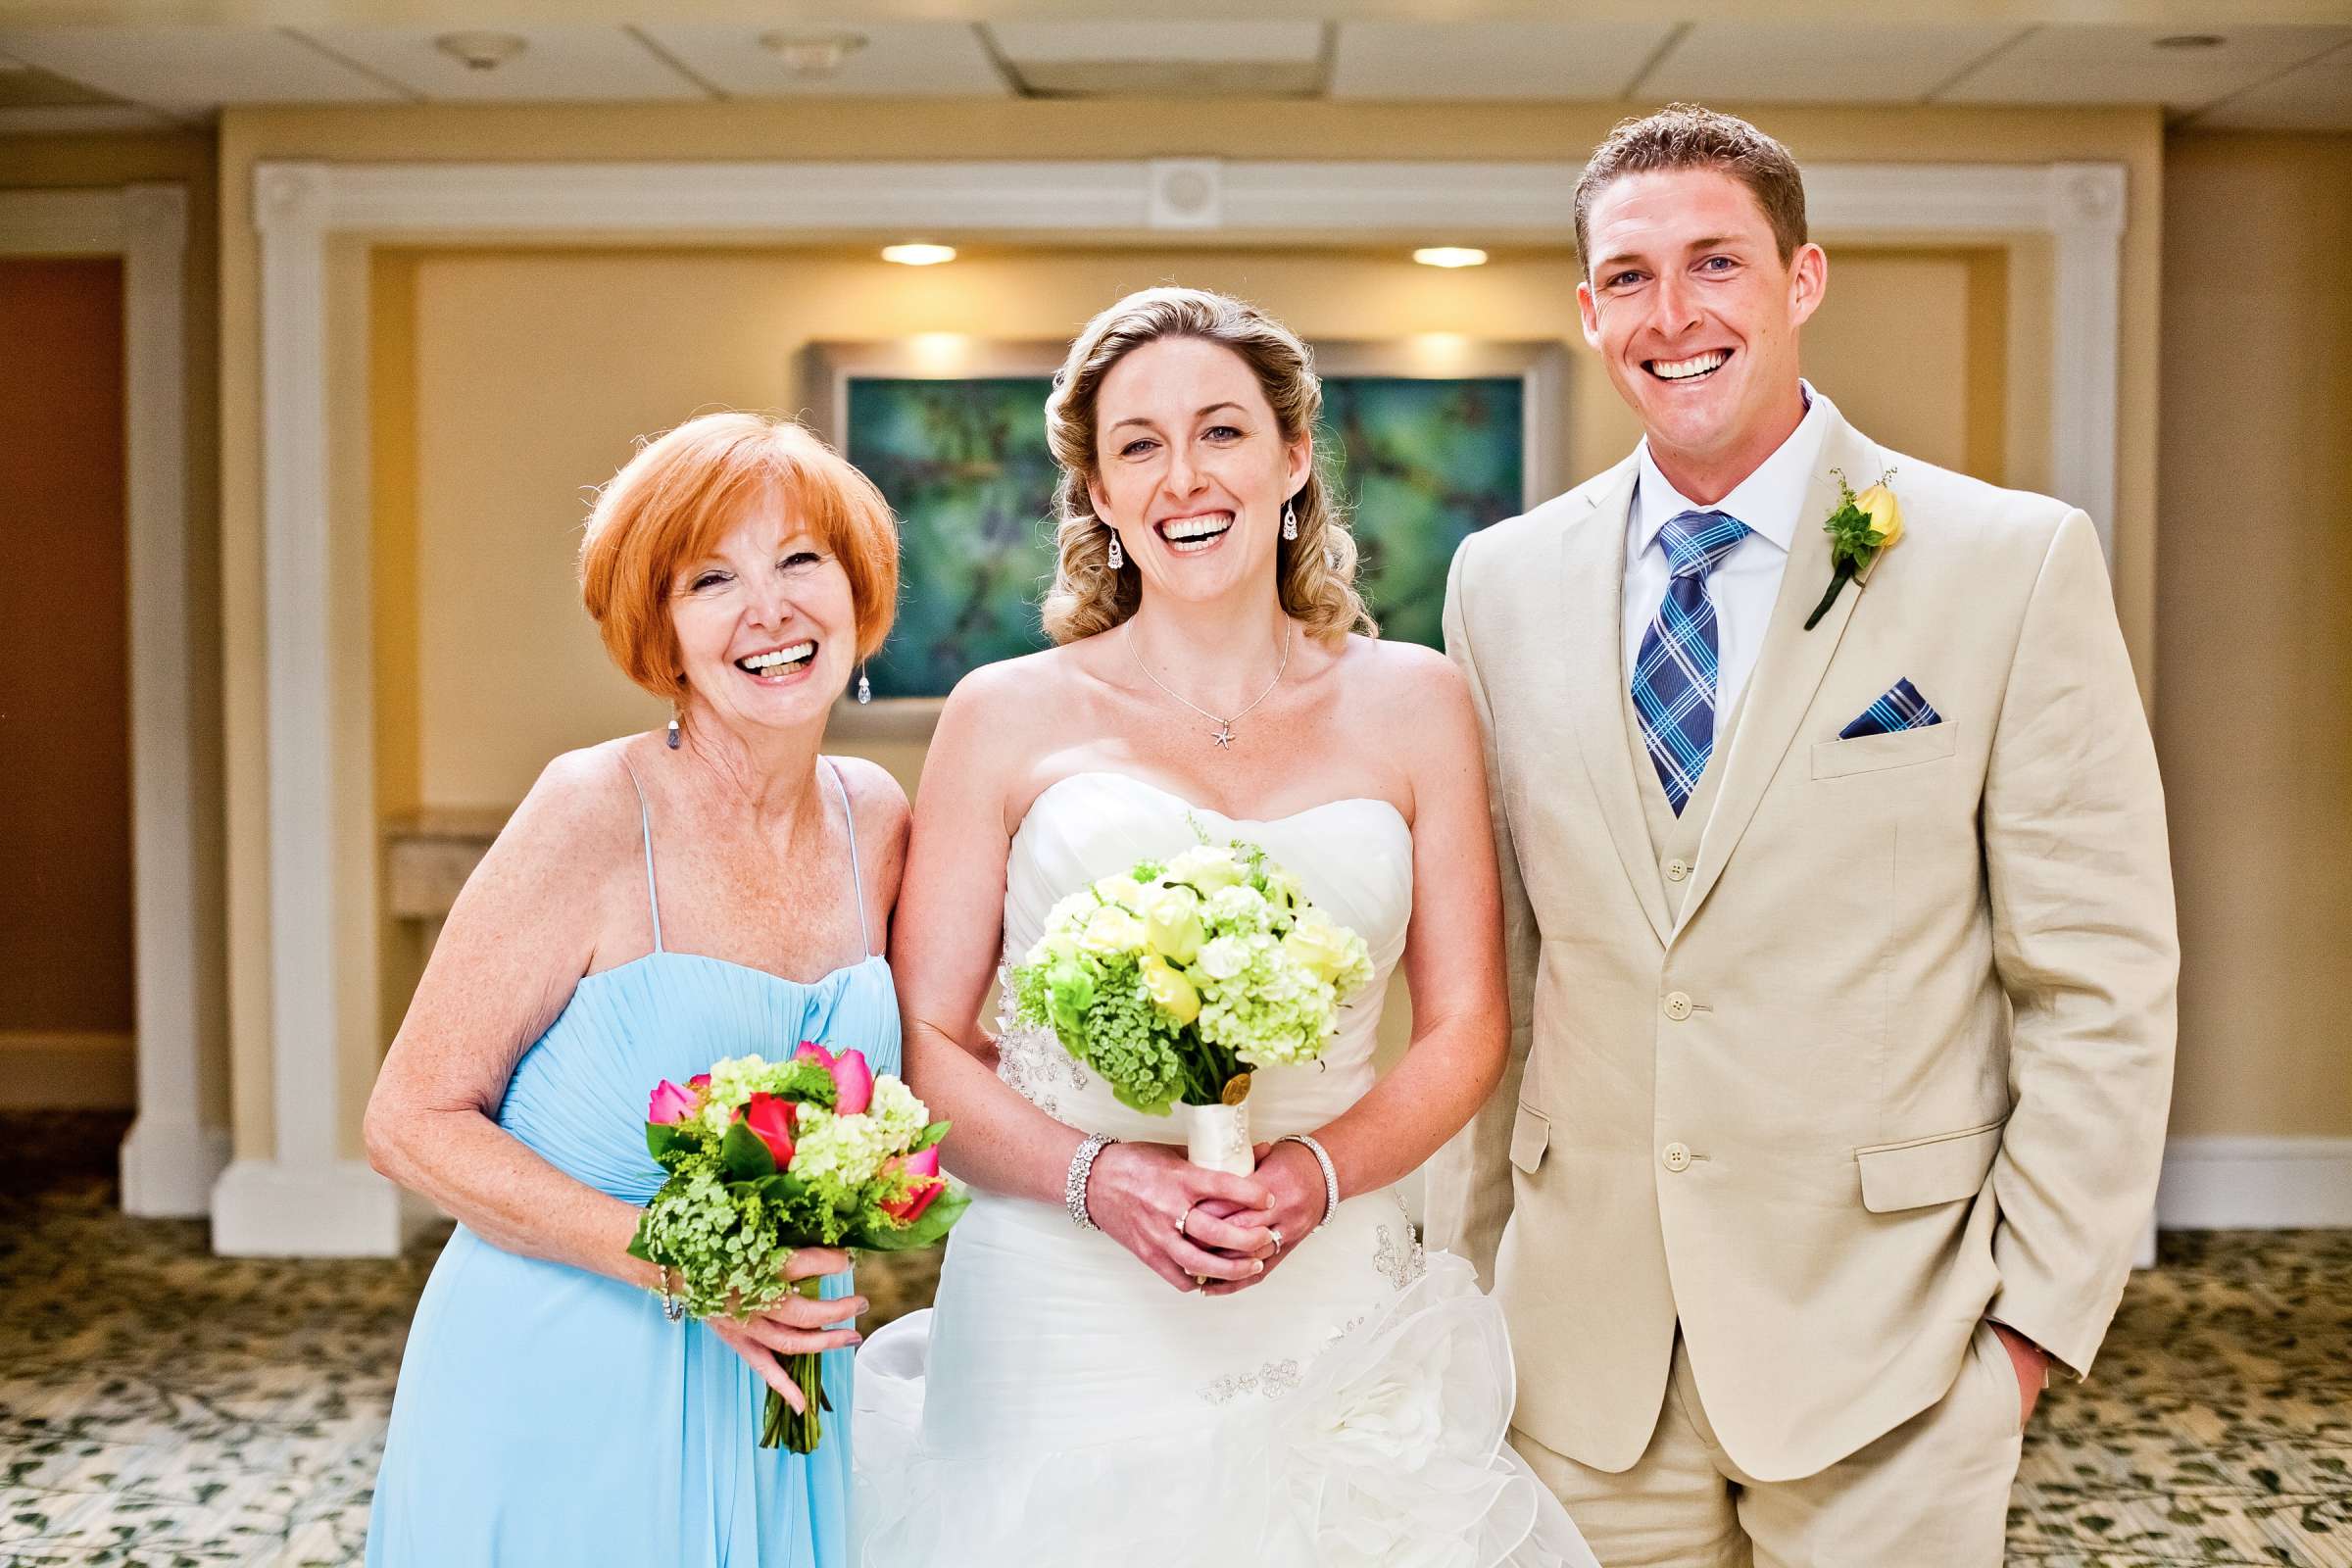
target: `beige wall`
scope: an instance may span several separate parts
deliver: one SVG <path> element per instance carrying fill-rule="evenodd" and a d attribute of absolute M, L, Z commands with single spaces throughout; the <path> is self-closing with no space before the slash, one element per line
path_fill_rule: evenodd
<path fill-rule="evenodd" d="M 2184 136 L 2167 148 L 2159 612 L 2164 625 L 2156 720 L 2168 790 L 2184 948 L 2176 1133 L 2352 1135 L 2352 1031 L 2334 986 L 2352 917 L 2352 293 L 2341 259 L 2352 252 L 2352 136 Z"/>
<path fill-rule="evenodd" d="M 610 476 L 638 437 L 710 406 L 800 409 L 797 357 L 811 339 L 866 340 L 936 331 L 1060 342 L 1098 306 L 1130 289 L 1171 277 L 1246 294 L 1312 337 L 1396 338 L 1427 332 L 1576 342 L 1575 264 L 1562 253 L 1521 254 L 1471 272 L 1439 273 L 1394 255 L 1250 252 L 998 252 L 919 273 L 882 264 L 869 246 L 853 252 L 400 253 L 377 264 L 379 417 L 414 434 L 381 433 L 375 493 L 379 797 L 386 808 L 512 807 L 552 754 L 660 721 L 660 707 L 612 670 L 579 603 L 570 565 L 588 490 Z M 1998 267 L 1989 300 L 1975 285 L 1981 258 L 1860 251 L 1840 253 L 1830 303 L 1806 342 L 1811 373 L 1883 441 L 1933 461 L 2000 474 L 2001 433 L 1971 415 L 2000 408 L 2000 358 L 1971 381 L 1972 313 L 1988 310 L 1993 343 L 2004 332 Z M 1622 456 L 1637 432 L 1592 355 L 1575 354 L 1565 438 L 1571 472 L 1587 473 Z M 913 777 L 919 746 L 865 749 Z M 395 364 L 412 370 L 408 389 L 388 385 Z"/>
<path fill-rule="evenodd" d="M 1133 157 L 1183 153 L 1247 158 L 1576 158 L 1593 143 L 1621 112 L 1610 106 L 1129 105 L 839 103 L 816 106 L 736 104 L 660 108 L 230 111 L 222 120 L 220 199 L 226 212 L 249 211 L 253 163 L 269 157 L 354 160 L 806 158 L 810 159 Z M 2149 679 L 2153 630 L 2157 218 L 2162 176 L 2160 121 L 2154 111 L 1769 110 L 1757 114 L 1805 159 L 1825 161 L 2122 161 L 2131 171 L 2125 256 L 2117 559 L 2124 623 Z M 264 758 L 255 237 L 242 217 L 222 233 L 222 548 L 231 862 L 228 913 L 237 960 L 231 971 L 238 1153 L 266 1154 L 270 1134 Z M 385 444 L 414 440 L 418 585 L 424 581 L 432 413 L 419 403 L 412 434 L 386 438 L 338 412 L 336 494 L 366 496 L 366 467 Z M 2046 342 L 2020 318 L 2028 301 L 2047 294 L 2028 271 L 2008 278 L 2011 393 L 2000 432 L 2004 471 L 2032 484 L 2047 458 L 2020 437 L 2019 408 L 2031 408 L 2039 379 L 2014 351 L 2018 342 Z M 611 471 L 617 443 L 683 411 L 648 403 L 568 452 L 544 476 L 574 488 Z M 1578 399 L 1573 446 L 1580 459 L 1623 449 L 1631 431 L 1603 395 Z M 348 1082 L 364 1084 L 380 1042 L 373 1007 L 359 1009 L 339 1046 Z M 1540 301 L 1530 318 L 1561 319 L 1556 259 L 1529 261 L 1523 286 Z M 1902 379 L 1893 317 L 1854 315 L 1851 329 Z M 381 956 L 377 934 L 364 919 L 339 936 L 350 962 L 371 968 Z M 364 536 L 376 499 L 337 512 L 338 537 Z M 422 701 L 411 767 L 419 790 L 431 767 Z M 1993 433 L 1983 400 L 1961 416 L 1981 453 Z M 338 298 L 354 306 L 364 273 L 337 266 Z M 429 290 L 418 291 L 416 343 L 430 342 Z M 419 697 L 430 688 L 421 624 L 415 648 Z M 725 386 L 693 400 L 767 402 Z M 367 326 L 342 323 L 336 341 L 365 347 Z M 360 670 L 355 690 L 372 700 L 377 676 Z M 563 355 L 564 345 L 540 343 L 533 353 Z M 1982 290 L 1982 263 L 1962 267 Z M 364 771 L 350 785 L 364 794 L 373 778 Z M 1293 315 L 1311 315 L 1303 288 Z M 355 821 L 373 804 L 348 802 Z M 368 620 L 365 584 L 353 599 Z M 1984 360 L 1981 326 L 1971 363 Z M 1281 309 L 1279 288 L 1257 290 Z M 1891 272 L 1876 280 L 1901 294 Z M 1548 265 L 1556 285 L 1536 283 Z"/>
<path fill-rule="evenodd" d="M 192 717 L 196 908 L 208 912 L 197 933 L 200 1119 L 216 1126 L 228 1120 L 228 1011 L 225 1000 L 227 930 L 219 914 L 227 897 L 222 693 L 226 670 L 218 612 L 222 596 L 220 492 L 220 259 L 216 143 L 209 133 L 6 137 L 0 189 L 115 188 L 129 182 L 158 181 L 182 185 L 188 196 L 188 228 L 183 274 L 185 291 L 187 598 L 192 625 L 186 650 L 157 650 L 157 657 L 187 660 L 196 710 Z"/>

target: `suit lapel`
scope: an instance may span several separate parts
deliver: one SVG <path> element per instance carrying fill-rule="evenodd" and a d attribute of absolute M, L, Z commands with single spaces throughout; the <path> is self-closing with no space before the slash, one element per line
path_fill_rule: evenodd
<path fill-rule="evenodd" d="M 1662 945 L 1672 927 L 1638 792 L 1639 782 L 1619 687 L 1625 679 L 1622 626 L 1626 530 L 1639 465 L 1630 459 L 1593 493 L 1592 510 L 1565 528 L 1560 560 L 1562 581 L 1554 602 L 1563 607 L 1564 701 L 1603 820 L 1643 911 Z"/>
<path fill-rule="evenodd" d="M 1791 746 L 1863 592 L 1851 583 L 1811 632 L 1802 625 L 1830 582 L 1832 567 L 1828 535 L 1822 526 L 1839 498 L 1834 468 L 1864 485 L 1877 476 L 1878 452 L 1839 417 L 1826 435 L 1808 490 L 1763 646 L 1748 684 L 1716 805 L 1701 838 L 1697 869 L 1671 935 L 1686 929 L 1717 883 Z"/>

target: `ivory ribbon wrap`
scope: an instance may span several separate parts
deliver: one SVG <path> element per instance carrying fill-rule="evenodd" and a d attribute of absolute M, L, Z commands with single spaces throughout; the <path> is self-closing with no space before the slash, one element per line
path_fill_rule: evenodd
<path fill-rule="evenodd" d="M 1250 1131 L 1247 1102 L 1238 1105 L 1183 1105 L 1178 1107 L 1186 1121 L 1188 1160 L 1200 1167 L 1246 1176 L 1255 1171 Z"/>

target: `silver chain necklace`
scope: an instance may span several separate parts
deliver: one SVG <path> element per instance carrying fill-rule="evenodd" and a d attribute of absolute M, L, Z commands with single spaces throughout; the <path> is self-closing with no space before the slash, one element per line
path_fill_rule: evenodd
<path fill-rule="evenodd" d="M 1132 619 L 1122 637 L 1139 671 L 1164 694 L 1218 726 L 1210 735 L 1218 749 L 1228 749 L 1233 741 L 1232 724 L 1250 713 L 1272 694 L 1285 673 L 1292 647 L 1293 621 L 1286 615 L 1282 656 L 1273 678 L 1255 700 L 1230 717 L 1222 717 L 1186 699 L 1152 674 L 1132 643 Z"/>

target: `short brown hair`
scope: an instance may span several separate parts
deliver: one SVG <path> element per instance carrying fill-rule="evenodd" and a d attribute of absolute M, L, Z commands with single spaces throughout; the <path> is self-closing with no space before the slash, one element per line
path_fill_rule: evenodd
<path fill-rule="evenodd" d="M 1579 256 L 1590 269 L 1588 219 L 1591 208 L 1609 184 L 1621 177 L 1642 172 L 1697 169 L 1717 169 L 1748 187 L 1773 228 L 1782 263 L 1786 264 L 1808 238 L 1802 172 L 1784 144 L 1746 121 L 1697 105 L 1677 102 L 1651 114 L 1620 122 L 1595 150 L 1575 187 L 1574 218 Z"/>
<path fill-rule="evenodd" d="M 1308 346 L 1284 324 L 1245 301 L 1207 290 L 1163 286 L 1132 293 L 1099 314 L 1074 339 L 1046 403 L 1048 446 L 1062 471 L 1055 499 L 1057 570 L 1043 606 L 1043 628 L 1058 644 L 1113 628 L 1137 612 L 1141 596 L 1141 574 L 1131 563 L 1114 570 L 1109 562 L 1110 531 L 1094 511 L 1089 485 L 1098 472 L 1097 401 L 1104 377 L 1125 355 L 1160 338 L 1189 337 L 1221 345 L 1246 363 L 1265 395 L 1286 444 L 1313 431 L 1322 412 L 1321 386 Z M 1358 554 L 1334 486 L 1323 470 L 1331 453 L 1319 447 L 1301 488 L 1292 500 L 1298 537 L 1278 544 L 1277 572 L 1280 603 L 1310 636 L 1330 637 L 1355 630 L 1377 636 L 1377 627 L 1353 585 Z"/>
<path fill-rule="evenodd" d="M 880 649 L 895 614 L 899 551 L 898 527 L 883 497 L 864 475 L 796 421 L 749 413 L 720 413 L 698 416 L 646 443 L 599 493 L 586 526 L 578 563 L 584 601 L 617 667 L 633 681 L 666 702 L 682 697 L 686 684 L 668 602 L 679 572 L 711 552 L 751 506 L 772 499 L 837 557 L 850 580 L 860 660 Z"/>

